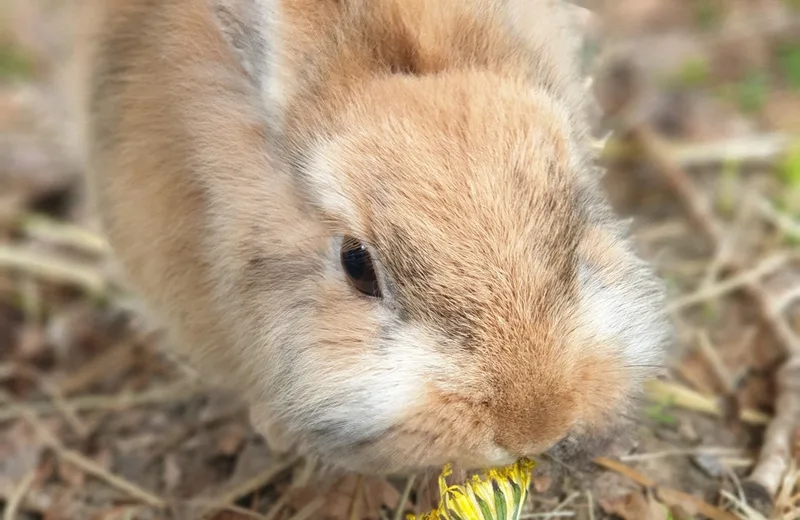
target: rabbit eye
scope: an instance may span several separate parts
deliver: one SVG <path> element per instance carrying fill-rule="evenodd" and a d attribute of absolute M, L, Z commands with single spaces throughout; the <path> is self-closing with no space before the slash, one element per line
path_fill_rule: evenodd
<path fill-rule="evenodd" d="M 357 290 L 366 295 L 373 297 L 381 297 L 381 292 L 370 254 L 365 245 L 357 240 L 346 238 L 343 243 L 341 251 L 341 262 L 344 270 L 350 282 Z"/>

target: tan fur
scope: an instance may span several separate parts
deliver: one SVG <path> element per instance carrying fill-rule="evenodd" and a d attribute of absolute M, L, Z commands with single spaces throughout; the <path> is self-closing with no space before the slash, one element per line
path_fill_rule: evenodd
<path fill-rule="evenodd" d="M 661 287 L 634 254 L 600 193 L 590 158 L 579 83 L 566 22 L 555 2 L 539 0 L 84 0 L 82 68 L 90 187 L 106 231 L 132 285 L 171 331 L 176 347 L 208 377 L 241 391 L 252 403 L 254 423 L 274 445 L 321 457 L 325 462 L 365 472 L 408 471 L 454 461 L 470 467 L 496 464 L 547 450 L 563 440 L 602 436 L 623 412 L 659 360 L 668 331 L 660 310 Z M 368 299 L 349 286 L 339 263 L 338 248 L 344 234 L 367 242 L 386 290 L 383 300 Z"/>

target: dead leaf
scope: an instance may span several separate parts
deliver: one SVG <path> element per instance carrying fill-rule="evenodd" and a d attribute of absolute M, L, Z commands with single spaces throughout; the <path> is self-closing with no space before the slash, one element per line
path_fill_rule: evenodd
<path fill-rule="evenodd" d="M 44 447 L 38 443 L 38 440 L 31 428 L 25 422 L 19 422 L 3 432 L 0 438 L 0 496 L 7 496 L 15 490 L 17 485 L 27 475 L 36 469 L 39 463 Z"/>
<path fill-rule="evenodd" d="M 243 445 L 244 444 L 247 432 L 243 426 L 238 424 L 232 424 L 225 427 L 223 431 L 217 440 L 217 447 L 219 454 L 227 456 L 232 456 L 239 452 Z"/>
<path fill-rule="evenodd" d="M 548 475 L 539 475 L 532 478 L 532 484 L 534 488 L 537 493 L 544 493 L 549 490 L 552 485 L 552 478 Z"/>
<path fill-rule="evenodd" d="M 394 510 L 399 506 L 400 493 L 390 482 L 382 478 L 361 478 L 354 474 L 348 474 L 335 481 L 324 495 L 325 505 L 322 509 L 327 520 L 349 520 L 354 507 L 360 512 L 359 520 L 380 520 L 380 512 L 382 506 Z M 313 484 L 306 487 L 293 490 L 286 504 L 294 510 L 298 510 L 320 495 L 318 484 Z"/>
<path fill-rule="evenodd" d="M 682 507 L 688 514 L 700 514 L 712 520 L 738 520 L 736 516 L 708 503 L 702 499 L 693 495 L 669 488 L 664 487 L 657 490 L 657 496 L 664 502 L 670 505 L 677 505 Z"/>
<path fill-rule="evenodd" d="M 708 364 L 699 352 L 695 350 L 683 357 L 676 368 L 680 375 L 694 390 L 707 395 L 715 395 L 719 390 L 715 384 L 715 377 Z"/>
<path fill-rule="evenodd" d="M 382 505 L 393 510 L 398 507 L 400 499 L 400 493 L 395 486 L 385 479 L 381 478 L 373 478 L 366 481 L 364 497 L 369 507 L 377 512 Z"/>
<path fill-rule="evenodd" d="M 699 513 L 713 520 L 737 520 L 734 515 L 708 503 L 702 499 L 693 495 L 664 486 L 657 487 L 657 482 L 620 462 L 603 457 L 595 459 L 595 463 L 622 475 L 637 483 L 643 487 L 656 490 L 656 496 L 663 502 L 669 505 L 679 505 L 692 514 Z"/>
<path fill-rule="evenodd" d="M 691 459 L 698 468 L 710 477 L 716 479 L 722 477 L 726 472 L 725 466 L 720 462 L 719 458 L 713 455 L 704 453 L 700 453 L 692 456 Z"/>
<path fill-rule="evenodd" d="M 44 358 L 47 353 L 47 344 L 46 337 L 41 327 L 30 325 L 24 325 L 19 332 L 16 353 L 20 360 L 28 362 L 35 362 Z"/>
<path fill-rule="evenodd" d="M 238 482 L 243 481 L 274 465 L 275 461 L 274 457 L 261 439 L 248 439 L 238 456 L 235 468 L 231 477 L 231 481 Z"/>

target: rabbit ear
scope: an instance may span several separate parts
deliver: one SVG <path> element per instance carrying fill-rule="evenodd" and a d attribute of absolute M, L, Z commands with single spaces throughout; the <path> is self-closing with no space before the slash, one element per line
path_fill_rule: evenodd
<path fill-rule="evenodd" d="M 241 65 L 254 82 L 260 86 L 262 82 L 263 70 L 266 63 L 268 43 L 266 37 L 267 33 L 266 26 L 270 4 L 276 3 L 272 0 L 213 0 L 212 4 L 215 20 L 228 43 L 236 54 Z"/>
<path fill-rule="evenodd" d="M 534 62 L 550 61 L 539 66 L 531 65 L 532 76 L 541 76 L 544 69 L 554 82 L 568 83 L 567 77 L 579 73 L 573 68 L 582 39 L 581 19 L 574 14 L 582 9 L 561 0 L 400 0 L 375 2 L 371 0 L 209 0 L 213 6 L 217 23 L 243 68 L 261 93 L 264 105 L 272 114 L 273 121 L 280 121 L 297 94 L 320 83 L 331 83 L 329 64 L 340 61 L 338 81 L 347 83 L 360 74 L 397 71 L 405 73 L 422 70 L 433 72 L 449 63 L 459 67 L 474 63 L 502 63 L 507 50 L 502 45 L 503 37 L 491 33 L 492 23 L 482 23 L 487 17 L 504 16 L 508 29 L 527 45 Z M 490 31 L 484 36 L 498 45 L 484 45 L 482 31 Z"/>
<path fill-rule="evenodd" d="M 244 69 L 261 92 L 266 107 L 280 111 L 297 90 L 304 73 L 305 60 L 312 56 L 325 52 L 325 43 L 339 19 L 342 0 L 212 0 L 217 22 Z"/>

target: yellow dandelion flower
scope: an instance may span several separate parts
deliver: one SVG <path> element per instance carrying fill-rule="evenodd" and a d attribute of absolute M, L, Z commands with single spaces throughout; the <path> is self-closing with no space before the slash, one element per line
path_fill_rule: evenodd
<path fill-rule="evenodd" d="M 446 479 L 452 472 L 450 465 L 445 466 L 439 478 L 440 503 L 438 508 L 419 517 L 409 515 L 406 520 L 519 520 L 527 495 L 534 463 L 527 459 L 522 459 L 513 464 L 502 468 L 490 470 L 481 476 L 476 475 L 462 486 L 447 486 Z"/>

